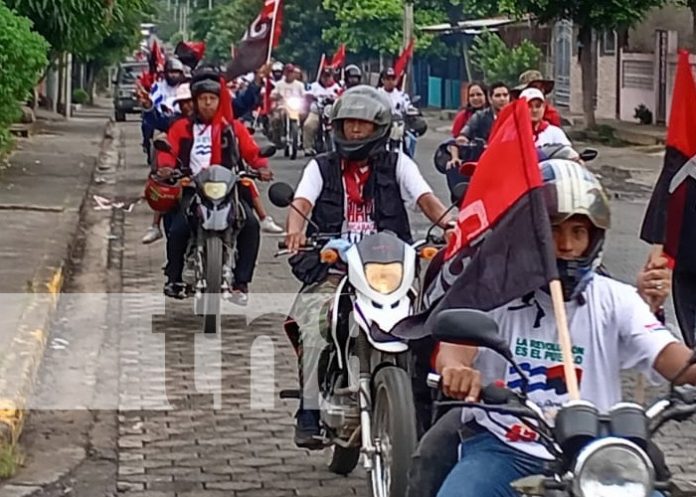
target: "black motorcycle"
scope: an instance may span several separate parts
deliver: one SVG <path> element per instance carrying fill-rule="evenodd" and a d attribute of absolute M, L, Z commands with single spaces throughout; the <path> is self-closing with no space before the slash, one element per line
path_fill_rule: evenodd
<path fill-rule="evenodd" d="M 212 165 L 191 178 L 191 170 L 179 169 L 172 174 L 172 179 L 182 181 L 185 192 L 182 197 L 182 207 L 191 226 L 192 233 L 186 253 L 183 280 L 190 294 L 194 295 L 196 313 L 204 316 L 203 333 L 215 333 L 219 330 L 221 321 L 220 306 L 220 298 L 231 299 L 234 269 L 236 261 L 237 237 L 246 222 L 246 212 L 241 202 L 242 189 L 246 188 L 241 182 L 246 179 L 259 179 L 259 173 L 241 166 L 235 171 L 219 165 Z M 275 147 L 271 145 L 261 149 L 260 157 L 271 157 L 275 152 Z M 166 141 L 156 140 L 155 145 L 160 151 L 171 151 L 170 145 Z"/>
<path fill-rule="evenodd" d="M 332 127 L 331 116 L 333 108 L 334 98 L 327 97 L 317 101 L 320 124 L 315 142 L 315 148 L 317 153 L 333 152 L 334 146 L 332 136 Z"/>
<path fill-rule="evenodd" d="M 448 343 L 474 345 L 490 349 L 503 356 L 521 378 L 521 393 L 495 385 L 484 387 L 481 397 L 482 402 L 438 401 L 434 403 L 435 417 L 441 409 L 456 407 L 475 408 L 486 412 L 513 416 L 519 419 L 555 459 L 548 464 L 544 474 L 523 478 L 512 483 L 513 488 L 522 496 L 561 497 L 593 497 L 599 495 L 650 497 L 654 490 L 666 492 L 673 497 L 696 497 L 696 486 L 685 482 L 672 481 L 665 468 L 661 471 L 657 458 L 649 456 L 654 452 L 653 436 L 668 421 L 685 421 L 696 413 L 696 390 L 692 387 L 675 387 L 675 383 L 696 361 L 696 351 L 672 382 L 669 393 L 646 410 L 638 404 L 619 403 L 606 414 L 600 413 L 594 405 L 586 401 L 569 402 L 559 409 L 553 426 L 545 418 L 540 408 L 527 398 L 528 376 L 514 360 L 509 344 L 497 332 L 497 324 L 485 313 L 473 310 L 453 309 L 442 312 L 436 317 L 433 336 L 437 340 Z M 430 387 L 440 389 L 440 377 L 432 373 L 427 380 Z"/>

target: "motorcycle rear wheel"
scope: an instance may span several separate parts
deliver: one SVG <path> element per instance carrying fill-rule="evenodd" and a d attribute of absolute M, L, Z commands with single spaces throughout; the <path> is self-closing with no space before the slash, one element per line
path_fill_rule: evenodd
<path fill-rule="evenodd" d="M 217 237 L 208 237 L 206 241 L 205 275 L 206 277 L 206 289 L 203 296 L 204 322 L 203 333 L 217 333 L 220 325 L 220 297 L 222 278 L 223 244 L 221 239 Z"/>
<path fill-rule="evenodd" d="M 373 437 L 380 440 L 381 452 L 375 455 L 375 468 L 381 468 L 381 471 L 372 471 L 369 476 L 369 486 L 372 497 L 379 497 L 379 493 L 375 492 L 375 488 L 380 487 L 384 490 L 380 494 L 392 497 L 404 497 L 406 493 L 408 470 L 411 463 L 411 457 L 417 446 L 417 436 L 415 406 L 411 381 L 406 371 L 398 367 L 388 366 L 378 371 L 374 378 Z"/>

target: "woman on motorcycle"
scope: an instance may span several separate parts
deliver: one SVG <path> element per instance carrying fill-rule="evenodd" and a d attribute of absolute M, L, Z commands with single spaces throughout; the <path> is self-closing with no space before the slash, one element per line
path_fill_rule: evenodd
<path fill-rule="evenodd" d="M 242 160 L 261 173 L 261 179 L 267 181 L 273 179 L 267 160 L 260 157 L 260 149 L 244 125 L 232 117 L 231 98 L 219 73 L 207 69 L 193 75 L 191 87 L 194 104 L 194 113 L 190 118 L 177 120 L 168 132 L 169 151 L 159 151 L 157 159 L 158 173 L 164 177 L 170 176 L 172 170 L 178 168 L 192 176 L 214 164 L 233 169 L 239 168 Z M 175 298 L 184 298 L 185 292 L 182 277 L 185 255 L 191 231 L 187 211 L 190 195 L 184 194 L 181 201 L 181 209 L 176 209 L 166 214 L 164 220 L 167 237 L 167 265 L 165 271 L 167 279 L 164 290 L 165 295 Z M 242 205 L 246 212 L 246 222 L 238 237 L 238 259 L 235 267 L 233 297 L 242 305 L 247 302 L 248 285 L 251 281 L 259 249 L 259 224 L 251 210 L 249 198 L 241 198 Z"/>
<path fill-rule="evenodd" d="M 476 112 L 489 106 L 488 97 L 488 91 L 485 85 L 480 82 L 474 81 L 468 84 L 466 95 L 466 101 L 465 105 L 456 116 L 453 123 L 451 132 L 452 138 L 457 138 L 468 121 Z"/>

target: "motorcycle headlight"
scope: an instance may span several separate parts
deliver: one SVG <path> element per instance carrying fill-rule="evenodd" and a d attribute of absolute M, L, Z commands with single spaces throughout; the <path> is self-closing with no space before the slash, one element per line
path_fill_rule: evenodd
<path fill-rule="evenodd" d="M 578 456 L 575 466 L 574 494 L 578 497 L 650 497 L 653 491 L 655 474 L 653 464 L 644 451 L 635 444 L 627 440 L 614 438 L 605 438 L 589 444 Z"/>
<path fill-rule="evenodd" d="M 223 182 L 208 182 L 203 185 L 203 191 L 206 196 L 207 197 L 212 200 L 217 200 L 221 199 L 226 195 L 227 191 L 227 184 Z"/>
<path fill-rule="evenodd" d="M 292 97 L 287 100 L 287 105 L 290 110 L 296 111 L 300 111 L 302 108 L 302 99 L 301 99 L 297 97 Z"/>
<path fill-rule="evenodd" d="M 391 293 L 400 287 L 403 275 L 403 264 L 400 262 L 386 264 L 374 263 L 368 263 L 364 265 L 364 270 L 367 281 L 371 288 L 378 292 L 386 295 Z"/>

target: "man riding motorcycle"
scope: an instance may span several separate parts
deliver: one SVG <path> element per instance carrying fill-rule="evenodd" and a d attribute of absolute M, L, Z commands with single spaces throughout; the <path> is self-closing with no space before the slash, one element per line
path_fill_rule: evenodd
<path fill-rule="evenodd" d="M 541 165 L 557 257 L 557 263 L 567 309 L 581 396 L 605 412 L 622 399 L 620 370 L 637 368 L 652 380 L 661 378 L 673 379 L 692 354 L 655 317 L 634 288 L 598 274 L 606 232 L 610 226 L 610 210 L 608 200 L 598 180 L 582 165 L 568 161 L 551 161 Z M 495 415 L 488 417 L 477 409 L 458 409 L 448 413 L 426 434 L 414 457 L 407 496 L 433 497 L 439 476 L 436 469 L 422 457 L 436 454 L 446 459 L 455 456 L 458 444 L 460 458 L 439 489 L 438 497 L 485 497 L 518 496 L 509 484 L 519 478 L 542 473 L 544 462 L 553 459 L 530 431 L 515 418 Z M 518 299 L 489 313 L 498 325 L 500 334 L 510 343 L 515 357 L 526 371 L 545 371 L 543 382 L 529 391 L 529 399 L 540 407 L 548 419 L 553 419 L 556 410 L 569 399 L 564 384 L 551 384 L 547 371 L 559 367 L 558 339 L 549 289 L 545 287 L 524 298 Z M 444 394 L 453 398 L 477 401 L 482 385 L 501 379 L 508 388 L 517 390 L 519 379 L 502 358 L 491 351 L 451 344 L 440 344 L 434 365 L 441 375 Z M 692 366 L 684 378 L 684 383 L 696 384 L 696 366 Z"/>
<path fill-rule="evenodd" d="M 344 72 L 345 88 L 346 90 L 356 86 L 360 85 L 362 81 L 362 71 L 357 65 L 351 64 L 345 68 Z"/>
<path fill-rule="evenodd" d="M 319 155 L 305 166 L 286 224 L 286 245 L 291 252 L 297 252 L 315 232 L 336 235 L 353 242 L 365 235 L 381 231 L 391 231 L 404 241 L 412 241 L 407 209 L 417 207 L 431 220 L 444 228 L 451 226 L 451 220 L 444 216 L 446 209 L 435 196 L 414 162 L 401 152 L 387 150 L 392 119 L 390 102 L 376 89 L 362 85 L 349 90 L 335 103 L 332 114 L 333 134 L 336 151 Z M 319 354 L 325 343 L 320 332 L 320 309 L 334 293 L 341 276 L 333 273 L 333 268 L 318 261 L 316 253 L 306 252 L 295 255 L 290 261 L 294 275 L 304 283 L 295 303 L 286 330 L 298 353 L 300 390 L 306 385 L 313 391 L 316 386 L 316 367 Z M 295 433 L 295 441 L 298 446 L 316 448 L 320 446 L 314 438 L 319 432 L 319 412 L 315 406 L 307 406 L 301 401 Z M 311 216 L 312 223 L 305 228 L 305 218 Z M 303 371 L 312 371 L 309 377 L 304 378 Z"/>
<path fill-rule="evenodd" d="M 273 84 L 281 80 L 283 77 L 284 66 L 282 62 L 277 61 L 272 64 L 271 69 L 272 82 Z"/>
<path fill-rule="evenodd" d="M 281 139 L 285 122 L 285 112 L 282 106 L 291 98 L 298 98 L 304 100 L 306 92 L 304 83 L 298 80 L 297 73 L 293 64 L 288 64 L 284 66 L 285 78 L 276 82 L 274 88 L 271 93 L 271 100 L 275 102 L 271 118 L 272 141 L 278 145 L 281 144 Z"/>
<path fill-rule="evenodd" d="M 339 84 L 335 82 L 332 68 L 324 68 L 321 73 L 319 81 L 311 84 L 307 96 L 311 100 L 310 111 L 304 123 L 303 130 L 303 143 L 306 156 L 312 156 L 316 153 L 315 148 L 315 144 L 320 125 L 320 114 L 322 101 L 329 99 L 333 101 L 337 98 L 340 92 L 341 88 Z"/>
<path fill-rule="evenodd" d="M 262 173 L 262 179 L 267 181 L 273 178 L 267 160 L 260 157 L 260 149 L 242 123 L 232 118 L 230 96 L 219 73 L 209 70 L 195 72 L 190 86 L 194 102 L 194 116 L 177 120 L 168 131 L 168 141 L 172 150 L 159 152 L 157 159 L 158 173 L 165 178 L 170 175 L 172 169 L 179 168 L 194 176 L 204 169 L 216 164 L 232 169 L 238 168 L 241 159 Z M 187 246 L 191 231 L 188 209 L 191 198 L 185 191 L 178 208 L 165 215 L 165 228 L 167 235 L 167 265 L 165 271 L 167 279 L 164 290 L 165 295 L 175 298 L 184 298 L 185 292 L 182 275 Z M 238 260 L 235 266 L 233 296 L 240 305 L 246 303 L 249 283 L 252 279 L 258 253 L 260 238 L 259 224 L 252 212 L 249 199 L 242 196 L 242 205 L 246 212 L 246 222 L 238 237 Z"/>

